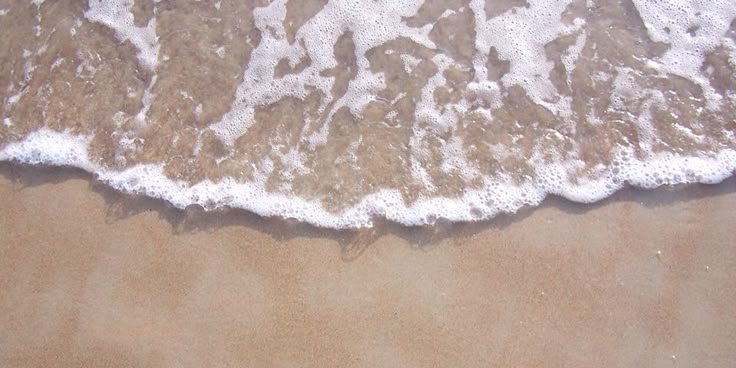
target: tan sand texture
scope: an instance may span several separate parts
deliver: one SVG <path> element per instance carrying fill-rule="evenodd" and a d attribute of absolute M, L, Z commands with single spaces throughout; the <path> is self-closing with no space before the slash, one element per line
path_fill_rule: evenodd
<path fill-rule="evenodd" d="M 625 191 L 601 203 L 584 207 L 553 198 L 540 208 L 480 224 L 441 225 L 428 229 L 408 229 L 389 224 L 359 233 L 340 233 L 255 217 L 243 212 L 206 214 L 174 210 L 154 200 L 124 196 L 92 181 L 89 175 L 63 169 L 31 168 L 0 164 L 0 366 L 7 367 L 527 367 L 733 367 L 736 363 L 736 215 L 736 182 L 653 191 Z"/>

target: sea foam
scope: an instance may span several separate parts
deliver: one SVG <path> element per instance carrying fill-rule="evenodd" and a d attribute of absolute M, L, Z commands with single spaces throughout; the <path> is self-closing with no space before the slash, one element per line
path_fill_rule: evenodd
<path fill-rule="evenodd" d="M 622 150 L 621 158 L 603 179 L 595 181 L 582 181 L 573 185 L 561 181 L 568 170 L 561 165 L 544 166 L 539 169 L 537 180 L 520 184 L 508 182 L 486 182 L 482 189 L 469 190 L 460 198 L 425 198 L 408 205 L 402 199 L 401 194 L 394 190 L 383 190 L 365 197 L 356 205 L 339 213 L 327 212 L 320 202 L 266 191 L 262 180 L 242 184 L 229 178 L 218 182 L 206 180 L 194 185 L 172 180 L 164 175 L 162 165 L 137 165 L 122 171 L 107 170 L 90 161 L 87 153 L 89 138 L 43 128 L 27 136 L 23 141 L 10 144 L 0 151 L 0 161 L 12 161 L 35 165 L 41 164 L 74 167 L 93 173 L 97 180 L 125 193 L 139 194 L 162 199 L 181 209 L 195 204 L 209 210 L 226 207 L 244 209 L 262 216 L 297 220 L 317 226 L 340 229 L 370 227 L 376 218 L 383 218 L 408 226 L 434 224 L 439 218 L 455 222 L 485 220 L 502 213 L 514 213 L 522 207 L 539 205 L 549 193 L 577 202 L 591 203 L 607 197 L 626 185 L 650 189 L 665 185 L 696 183 L 716 184 L 736 173 L 736 150 L 724 150 L 711 157 L 684 157 L 669 155 L 654 155 L 645 161 L 626 158 L 626 151 Z"/>
<path fill-rule="evenodd" d="M 8 37 L 0 78 L 2 109 L 0 129 L 0 161 L 78 167 L 117 190 L 163 199 L 181 209 L 194 204 L 209 209 L 231 207 L 332 228 L 367 228 L 379 217 L 407 225 L 426 225 L 441 221 L 479 221 L 541 203 L 550 194 L 585 203 L 598 201 L 626 186 L 646 188 L 689 183 L 717 183 L 733 175 L 736 168 L 736 1 L 609 1 L 529 0 L 524 2 L 454 1 L 287 0 L 185 4 L 171 1 L 89 0 L 86 7 L 59 13 L 51 2 L 35 1 L 31 11 L 18 4 L 0 10 L 0 24 Z M 29 17 L 10 29 L 7 19 Z"/>

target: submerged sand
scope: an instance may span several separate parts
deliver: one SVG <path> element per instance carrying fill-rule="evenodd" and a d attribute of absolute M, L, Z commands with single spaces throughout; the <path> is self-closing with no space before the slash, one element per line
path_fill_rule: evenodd
<path fill-rule="evenodd" d="M 243 0 L 91 1 L 0 1 L 0 160 L 79 167 L 102 176 L 113 187 L 168 200 L 181 206 L 236 207 L 333 228 L 360 228 L 369 225 L 372 214 L 381 214 L 405 225 L 432 224 L 439 218 L 472 222 L 541 202 L 547 192 L 585 203 L 606 197 L 626 183 L 649 188 L 662 184 L 711 183 L 732 175 L 736 169 L 736 1 L 485 0 L 397 1 L 312 0 L 288 1 Z"/>
<path fill-rule="evenodd" d="M 624 191 L 599 204 L 583 206 L 552 198 L 539 208 L 479 224 L 441 225 L 428 229 L 408 229 L 389 224 L 358 233 L 342 233 L 256 217 L 243 212 L 209 214 L 171 209 L 162 202 L 120 195 L 95 182 L 86 174 L 63 169 L 31 168 L 0 164 L 0 363 L 4 367 L 57 366 L 164 367 L 266 367 L 337 366 L 346 367 L 509 366 L 532 367 L 732 367 L 736 362 L 736 215 L 736 182 L 652 191 Z"/>

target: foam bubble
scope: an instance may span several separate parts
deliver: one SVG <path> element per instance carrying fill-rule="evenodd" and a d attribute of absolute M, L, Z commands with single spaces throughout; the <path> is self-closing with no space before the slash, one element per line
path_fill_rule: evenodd
<path fill-rule="evenodd" d="M 651 1 L 647 0 L 633 0 L 635 5 L 644 22 L 650 38 L 655 41 L 668 44 L 669 48 L 663 56 L 656 60 L 656 64 L 651 64 L 662 74 L 673 74 L 685 77 L 697 83 L 703 88 L 710 108 L 714 109 L 718 107 L 722 98 L 712 87 L 708 79 L 703 76 L 701 69 L 706 55 L 724 42 L 723 35 L 727 32 L 736 12 L 736 2 L 729 0 L 693 0 L 684 2 L 676 0 Z"/>
<path fill-rule="evenodd" d="M 0 152 L 0 161 L 16 161 L 24 163 L 76 167 L 95 174 L 97 179 L 123 192 L 141 194 L 166 200 L 181 210 L 195 204 L 209 210 L 222 207 L 242 208 L 265 217 L 275 216 L 306 222 L 316 226 L 335 228 L 357 228 L 371 226 L 377 216 L 406 225 L 426 225 L 444 219 L 455 222 L 488 219 L 502 212 L 511 213 L 524 206 L 537 205 L 549 194 L 556 194 L 574 201 L 588 203 L 602 199 L 622 187 L 626 183 L 645 188 L 655 188 L 662 185 L 700 182 L 705 183 L 717 183 L 732 175 L 736 167 L 736 150 L 724 150 L 710 157 L 698 156 L 693 157 L 668 154 L 655 154 L 643 161 L 623 159 L 616 166 L 616 173 L 597 180 L 581 180 L 573 184 L 569 179 L 570 163 L 546 164 L 537 168 L 537 179 L 519 184 L 502 178 L 494 180 L 484 179 L 485 183 L 481 189 L 469 190 L 460 198 L 433 197 L 420 199 L 411 205 L 406 204 L 398 190 L 385 189 L 366 196 L 356 205 L 336 214 L 325 210 L 321 202 L 265 191 L 263 177 L 252 182 L 237 182 L 229 177 L 218 182 L 207 180 L 190 186 L 183 182 L 172 180 L 165 175 L 161 164 L 140 164 L 121 171 L 114 171 L 91 162 L 88 155 L 89 138 L 43 128 L 30 134 L 22 141 L 6 145 Z M 627 156 L 626 149 L 621 149 L 621 156 Z M 265 173 L 273 166 L 266 164 Z"/>
<path fill-rule="evenodd" d="M 132 0 L 90 0 L 88 4 L 89 8 L 85 13 L 85 17 L 90 21 L 100 23 L 114 30 L 117 37 L 122 41 L 130 41 L 138 50 L 138 58 L 142 66 L 152 71 L 157 67 L 160 47 L 158 41 L 158 37 L 156 33 L 156 17 L 151 18 L 148 24 L 144 27 L 137 27 L 134 23 L 134 16 L 131 11 L 134 1 Z"/>
<path fill-rule="evenodd" d="M 547 59 L 544 46 L 563 35 L 571 34 L 580 30 L 585 21 L 578 19 L 570 26 L 560 21 L 562 12 L 570 5 L 571 0 L 528 0 L 528 7 L 519 7 L 490 19 L 486 19 L 485 0 L 473 0 L 470 5 L 476 17 L 476 48 L 483 53 L 474 62 L 475 69 L 482 73 L 487 73 L 485 65 L 491 48 L 495 49 L 501 59 L 510 61 L 510 71 L 500 80 L 505 87 L 520 86 L 538 104 L 545 106 L 554 111 L 570 115 L 569 107 L 562 103 L 554 103 L 555 97 L 559 94 L 549 78 L 554 65 Z M 573 56 L 577 53 L 582 46 L 578 46 L 576 50 L 571 51 Z M 485 74 L 479 79 L 486 79 Z M 568 60 L 573 61 L 571 56 Z"/>
<path fill-rule="evenodd" d="M 241 85 L 237 89 L 235 102 L 221 120 L 211 126 L 224 143 L 231 145 L 238 137 L 246 133 L 252 122 L 252 114 L 247 112 L 255 106 L 273 103 L 286 96 L 303 98 L 307 92 L 306 86 L 316 86 L 328 97 L 335 81 L 333 77 L 325 76 L 325 72 L 339 65 L 334 53 L 334 48 L 340 37 L 349 32 L 355 48 L 357 74 L 349 83 L 347 92 L 333 103 L 329 98 L 323 102 L 323 108 L 332 103 L 328 113 L 330 117 L 343 106 L 349 107 L 352 112 L 358 114 L 374 97 L 375 93 L 385 85 L 381 75 L 371 72 L 365 55 L 368 50 L 400 36 L 407 37 L 418 43 L 431 48 L 436 47 L 427 35 L 431 28 L 412 28 L 405 23 L 404 18 L 414 15 L 421 5 L 421 1 L 331 1 L 318 13 L 304 24 L 298 31 L 293 45 L 288 43 L 282 23 L 286 15 L 286 0 L 276 0 L 265 7 L 254 9 L 256 27 L 261 30 L 262 40 L 252 54 Z M 279 59 L 288 58 L 291 65 L 308 55 L 312 63 L 299 73 L 289 74 L 278 79 L 274 78 L 274 69 Z M 319 145 L 329 130 L 329 126 L 324 126 L 316 136 L 309 138 L 312 145 Z"/>
<path fill-rule="evenodd" d="M 118 190 L 164 199 L 180 209 L 196 204 L 208 210 L 220 207 L 242 208 L 263 216 L 278 216 L 326 227 L 349 228 L 370 226 L 378 216 L 407 225 L 435 224 L 442 221 L 478 221 L 540 203 L 549 193 L 584 203 L 597 201 L 628 185 L 647 188 L 684 183 L 717 183 L 735 172 L 734 132 L 702 125 L 709 123 L 728 125 L 701 112 L 703 95 L 713 116 L 733 94 L 719 95 L 710 84 L 719 65 L 703 67 L 705 57 L 718 48 L 732 68 L 736 63 L 736 45 L 727 32 L 736 13 L 734 1 L 634 1 L 650 39 L 668 45 L 660 57 L 627 63 L 604 49 L 590 14 L 609 3 L 619 14 L 623 9 L 612 3 L 586 1 L 587 11 L 576 11 L 583 3 L 570 0 L 533 0 L 488 18 L 485 0 L 471 0 L 469 9 L 433 9 L 433 3 L 419 0 L 331 0 L 297 29 L 286 31 L 287 0 L 274 0 L 250 9 L 261 41 L 254 45 L 248 35 L 241 41 L 253 48 L 230 106 L 217 122 L 207 127 L 193 126 L 169 139 L 172 145 L 162 150 L 213 164 L 194 168 L 224 173 L 217 182 L 197 175 L 195 183 L 175 180 L 164 174 L 164 163 L 174 158 L 152 155 L 142 135 L 158 144 L 155 125 L 142 129 L 151 106 L 159 102 L 152 90 L 158 80 L 159 42 L 155 15 L 142 27 L 134 25 L 133 0 L 90 0 L 84 17 L 113 29 L 118 40 L 136 46 L 139 65 L 152 72 L 139 112 L 120 112 L 112 116 L 115 169 L 103 164 L 88 149 L 97 128 L 80 135 L 43 128 L 1 148 L 0 160 L 82 168 Z M 320 177 L 303 185 L 303 177 L 326 175 L 322 165 L 336 164 L 356 173 L 379 170 L 358 166 L 373 158 L 359 155 L 382 149 L 380 139 L 391 141 L 379 163 L 394 160 L 402 164 L 385 180 L 374 173 L 359 178 L 368 189 L 352 204 L 330 212 L 323 206 L 318 189 L 298 198 L 291 189 L 324 185 Z M 23 109 L 37 111 L 25 101 L 38 98 L 41 118 L 50 122 L 54 115 L 47 115 L 51 88 L 33 79 L 40 60 L 46 45 L 34 52 L 18 48 L 17 79 L 7 86 L 1 127 L 15 134 Z M 255 121 L 263 108 L 291 99 L 303 101 L 318 94 L 320 99 L 303 112 L 303 125 L 286 127 L 289 143 L 269 121 Z M 460 61 L 446 43 L 455 41 L 465 24 L 442 27 L 468 15 L 474 22 L 473 45 Z M 107 72 L 91 59 L 93 50 L 79 49 L 76 77 L 86 82 Z M 215 39 L 201 51 L 222 63 L 239 54 L 238 43 L 226 45 Z M 181 91 L 196 118 L 211 114 L 208 104 Z M 238 140 L 254 128 L 254 145 L 262 145 L 250 155 L 249 147 L 236 147 Z M 354 127 L 333 118 L 346 111 L 359 123 Z M 376 119 L 362 119 L 367 107 L 377 107 Z M 50 69 L 65 70 L 64 59 L 53 59 Z M 76 42 L 84 38 L 75 31 L 83 24 L 79 21 L 70 26 Z M 572 83 L 591 71 L 579 90 Z M 127 114 L 135 115 L 138 126 L 127 126 Z M 225 145 L 208 144 L 211 132 Z M 285 60 L 293 71 L 276 73 Z M 147 164 L 133 164 L 135 156 L 146 157 Z M 583 151 L 588 139 L 595 140 L 591 151 Z M 671 90 L 659 90 L 654 86 L 672 83 Z M 374 59 L 373 49 L 383 46 L 383 53 Z M 594 88 L 601 96 L 582 96 Z M 328 155 L 340 151 L 326 163 L 320 155 Z M 422 187 L 416 193 L 407 193 L 407 187 Z M 96 122 L 82 122 L 79 132 Z M 234 178 L 247 170 L 248 180 Z M 668 150 L 666 143 L 683 144 Z M 137 96 L 130 87 L 126 98 Z M 703 88 L 692 92 L 692 82 Z"/>

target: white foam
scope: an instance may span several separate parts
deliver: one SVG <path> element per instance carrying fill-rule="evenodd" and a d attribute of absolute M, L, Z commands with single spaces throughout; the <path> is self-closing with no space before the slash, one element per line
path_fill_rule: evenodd
<path fill-rule="evenodd" d="M 7 97 L 5 103 L 5 111 L 11 111 L 14 107 L 20 100 L 23 96 L 27 94 L 29 90 L 27 87 L 30 83 L 34 73 L 38 66 L 37 65 L 33 65 L 31 61 L 29 59 L 24 63 L 23 78 L 21 81 L 19 86 L 17 86 L 16 93 Z M 13 84 L 9 84 L 7 92 L 12 92 L 15 86 Z M 27 50 L 23 50 L 24 58 L 28 58 L 25 55 Z"/>
<path fill-rule="evenodd" d="M 470 5 L 475 15 L 476 23 L 476 48 L 481 53 L 474 59 L 474 68 L 478 72 L 480 81 L 487 79 L 486 63 L 491 47 L 497 50 L 499 58 L 510 61 L 510 71 L 503 76 L 501 81 L 505 87 L 518 86 L 522 87 L 534 102 L 564 116 L 571 115 L 569 102 L 563 99 L 555 101 L 559 94 L 549 77 L 555 65 L 546 56 L 544 46 L 558 38 L 579 31 L 584 24 L 583 19 L 576 19 L 573 25 L 567 25 L 560 21 L 561 15 L 571 2 L 571 0 L 528 0 L 529 7 L 518 7 L 490 19 L 486 19 L 485 0 L 472 0 Z"/>
<path fill-rule="evenodd" d="M 647 0 L 633 0 L 635 5 L 647 29 L 649 36 L 653 41 L 667 43 L 670 47 L 664 55 L 653 64 L 660 73 L 678 75 L 689 79 L 700 85 L 703 89 L 710 108 L 715 109 L 720 106 L 721 97 L 712 87 L 708 79 L 702 74 L 701 70 L 706 54 L 712 51 L 726 41 L 724 36 L 736 14 L 736 1 L 730 0 L 692 0 L 688 1 L 672 0 L 651 1 Z M 731 58 L 736 54 L 731 53 Z"/>
<path fill-rule="evenodd" d="M 440 50 L 430 61 L 438 68 L 423 87 L 417 100 L 408 144 L 410 174 L 424 194 L 412 204 L 405 203 L 398 188 L 386 188 L 365 196 L 357 204 L 338 213 L 330 213 L 316 200 L 308 200 L 291 195 L 291 179 L 310 172 L 305 163 L 305 151 L 329 143 L 331 118 L 343 107 L 359 118 L 363 110 L 387 86 L 384 73 L 371 71 L 367 51 L 402 36 L 428 48 L 437 50 L 429 36 L 434 24 L 411 28 L 404 20 L 416 15 L 424 0 L 331 0 L 299 29 L 290 44 L 283 25 L 286 15 L 286 0 L 276 0 L 253 10 L 254 23 L 262 35 L 259 44 L 243 40 L 254 47 L 229 112 L 210 127 L 224 143 L 232 145 L 253 125 L 257 107 L 275 103 L 286 97 L 304 98 L 315 88 L 325 96 L 315 114 L 324 118 L 304 121 L 302 140 L 293 148 L 272 144 L 271 154 L 251 163 L 255 179 L 246 183 L 228 177 L 216 183 L 208 180 L 192 185 L 165 177 L 162 164 L 138 165 L 119 171 L 94 163 L 87 154 L 90 138 L 43 128 L 0 150 L 0 161 L 80 167 L 118 190 L 164 199 L 180 209 L 195 204 L 208 209 L 227 206 L 246 209 L 263 216 L 280 216 L 332 228 L 369 227 L 377 216 L 407 225 L 431 224 L 442 218 L 452 221 L 477 221 L 538 204 L 550 193 L 579 202 L 595 202 L 628 185 L 649 188 L 678 183 L 716 183 L 734 174 L 736 151 L 727 148 L 714 154 L 701 153 L 688 156 L 653 152 L 659 140 L 652 121 L 651 109 L 666 106 L 666 92 L 642 88 L 643 75 L 634 69 L 617 65 L 609 109 L 631 116 L 638 131 L 636 154 L 630 147 L 617 147 L 614 165 L 589 168 L 577 157 L 576 142 L 567 141 L 566 152 L 549 152 L 537 144 L 532 160 L 533 174 L 520 184 L 503 172 L 484 177 L 467 157 L 467 149 L 458 131 L 465 128 L 463 117 L 478 98 L 484 107 L 472 111 L 494 124 L 493 110 L 502 107 L 508 87 L 520 87 L 535 102 L 573 125 L 570 96 L 561 96 L 549 77 L 555 65 L 546 57 L 545 46 L 560 37 L 575 35 L 575 42 L 560 55 L 568 82 L 589 36 L 582 18 L 567 24 L 560 19 L 573 0 L 528 0 L 528 6 L 514 8 L 488 20 L 485 12 L 486 0 L 471 0 L 476 27 L 476 53 L 473 58 L 473 77 L 458 102 L 440 106 L 434 96 L 440 88 L 453 88 L 445 73 L 462 66 Z M 711 109 L 717 107 L 721 99 L 700 69 L 706 54 L 721 45 L 729 54 L 729 62 L 736 66 L 736 44 L 723 36 L 736 13 L 736 2 L 729 0 L 656 1 L 634 0 L 651 39 L 671 46 L 659 59 L 645 61 L 663 75 L 678 74 L 702 86 Z M 130 42 L 137 48 L 139 63 L 154 73 L 160 57 L 155 15 L 144 27 L 135 26 L 132 12 L 133 0 L 90 0 L 85 16 L 114 30 L 118 40 Z M 354 46 L 355 70 L 343 96 L 332 96 L 335 79 L 330 70 L 344 68 L 333 54 L 339 39 L 349 33 Z M 459 198 L 439 197 L 430 169 L 480 185 L 465 189 Z M 26 92 L 35 66 L 26 59 L 23 83 L 9 86 L 5 110 L 10 110 Z M 509 71 L 497 82 L 488 80 L 487 61 L 492 47 L 500 59 L 509 61 Z M 142 141 L 131 131 L 117 138 L 116 164 L 125 166 L 124 152 L 137 149 Z M 79 54 L 78 78 L 89 79 L 95 75 L 99 57 Z M 135 119 L 142 125 L 154 100 L 153 88 L 157 80 L 155 73 L 142 95 L 142 107 Z M 488 145 L 492 156 L 497 160 L 520 155 L 515 146 L 519 137 L 514 135 L 511 146 Z M 312 62 L 298 72 L 276 77 L 276 66 L 285 58 L 292 69 L 308 59 Z M 361 139 L 352 142 L 341 161 L 357 167 Z M 422 61 L 410 54 L 400 54 L 406 73 L 413 74 Z M 281 176 L 280 192 L 267 192 L 265 182 L 272 174 Z M 674 127 L 694 141 L 709 141 L 683 126 Z M 212 45 L 212 51 L 221 59 L 230 53 L 224 46 Z M 600 116 L 578 117 L 595 125 L 607 124 Z M 610 81 L 614 76 L 599 72 L 590 77 L 597 81 Z M 430 141 L 439 145 L 440 163 L 430 153 Z M 202 149 L 203 131 L 192 149 L 196 157 Z M 566 138 L 550 128 L 548 136 L 555 140 Z M 203 114 L 202 104 L 193 107 L 196 116 Z M 4 116 L 3 125 L 9 127 L 15 122 Z M 401 91 L 391 104 L 408 95 Z M 25 50 L 23 56 L 29 59 L 34 53 Z M 732 142 L 733 132 L 722 132 Z M 736 102 L 736 93 L 724 96 Z M 123 114 L 113 119 L 120 124 Z M 454 14 L 446 10 L 441 17 Z M 586 176 L 577 174 L 585 168 Z"/>
<path fill-rule="evenodd" d="M 575 64 L 580 56 L 587 39 L 587 34 L 583 30 L 578 36 L 574 45 L 571 46 L 566 53 L 561 56 L 561 59 L 565 68 L 566 73 L 567 77 L 567 85 L 572 88 L 571 75 L 575 67 Z"/>
<path fill-rule="evenodd" d="M 196 204 L 208 209 L 223 207 L 241 208 L 266 217 L 274 216 L 306 222 L 317 226 L 341 229 L 369 227 L 378 216 L 405 225 L 432 224 L 440 218 L 455 222 L 484 220 L 503 212 L 512 213 L 524 206 L 538 205 L 548 194 L 556 194 L 577 202 L 593 202 L 608 196 L 628 183 L 642 188 L 653 188 L 666 184 L 695 183 L 717 183 L 733 175 L 736 168 L 736 150 L 725 150 L 711 156 L 686 157 L 669 154 L 654 155 L 643 161 L 635 161 L 626 149 L 620 148 L 621 159 L 613 167 L 598 169 L 605 174 L 596 180 L 581 180 L 572 185 L 568 173 L 579 163 L 573 162 L 561 162 L 538 165 L 535 179 L 517 185 L 502 176 L 493 180 L 485 178 L 483 188 L 467 190 L 461 198 L 434 197 L 421 199 L 410 205 L 406 204 L 397 190 L 387 189 L 366 196 L 356 205 L 337 214 L 326 211 L 318 201 L 311 201 L 285 194 L 267 192 L 264 188 L 265 178 L 273 167 L 266 162 L 262 164 L 256 180 L 244 183 L 228 178 L 215 182 L 207 180 L 191 186 L 168 178 L 163 173 L 163 165 L 143 164 L 120 171 L 110 170 L 90 161 L 88 154 L 89 138 L 43 128 L 30 134 L 22 141 L 6 145 L 0 152 L 0 161 L 16 161 L 29 164 L 41 164 L 76 167 L 95 174 L 97 179 L 123 192 L 141 194 L 166 200 L 178 208 Z"/>
<path fill-rule="evenodd" d="M 357 66 L 357 75 L 349 82 L 348 91 L 334 102 L 328 97 L 323 102 L 322 109 L 331 104 L 328 116 L 332 115 L 342 107 L 347 106 L 354 113 L 359 114 L 365 105 L 375 99 L 375 93 L 385 86 L 382 75 L 371 72 L 365 53 L 370 49 L 400 36 L 407 37 L 424 46 L 436 48 L 428 35 L 431 30 L 431 24 L 421 28 L 410 28 L 403 19 L 415 14 L 423 2 L 416 0 L 388 1 L 367 1 L 353 0 L 331 1 L 318 13 L 307 21 L 297 32 L 294 44 L 288 44 L 283 24 L 286 13 L 286 0 L 277 0 L 264 7 L 254 9 L 255 26 L 261 31 L 262 39 L 258 46 L 252 53 L 241 84 L 236 91 L 236 98 L 229 112 L 210 127 L 224 143 L 231 145 L 240 136 L 246 133 L 253 122 L 253 110 L 255 106 L 273 103 L 284 97 L 305 97 L 309 86 L 315 87 L 323 92 L 325 96 L 330 96 L 335 79 L 321 74 L 339 65 L 334 55 L 334 48 L 341 36 L 351 31 Z M 274 76 L 274 69 L 280 59 L 287 58 L 292 67 L 307 54 L 312 63 L 300 73 L 288 74 L 277 80 Z M 324 126 L 315 137 L 307 138 L 313 145 L 320 144 L 329 130 L 329 126 Z"/>
<path fill-rule="evenodd" d="M 23 141 L 10 144 L 4 147 L 0 152 L 0 161 L 10 161 L 12 160 L 34 165 L 42 164 L 58 166 L 69 166 L 76 167 L 91 172 L 96 171 L 96 166 L 89 161 L 88 152 L 89 137 L 73 135 L 65 132 L 60 133 L 47 128 L 43 128 L 25 137 Z"/>
<path fill-rule="evenodd" d="M 143 93 L 141 110 L 137 113 L 136 118 L 137 122 L 142 125 L 146 123 L 147 119 L 147 114 L 151 107 L 154 100 L 155 96 L 152 91 L 154 86 L 156 83 L 158 76 L 154 75 L 146 88 Z"/>
<path fill-rule="evenodd" d="M 92 22 L 97 22 L 106 26 L 114 30 L 117 37 L 122 41 L 130 41 L 138 50 L 138 58 L 142 66 L 152 71 L 157 67 L 160 47 L 158 41 L 158 37 L 156 33 L 156 18 L 153 16 L 145 27 L 137 27 L 134 22 L 134 16 L 131 11 L 134 4 L 134 0 L 89 0 L 88 4 L 89 8 L 85 13 L 85 17 Z"/>

